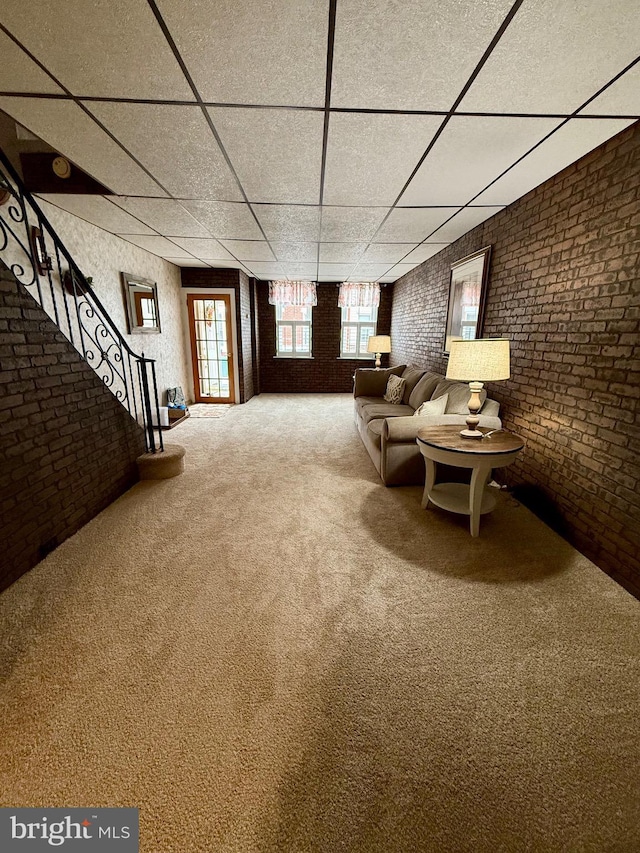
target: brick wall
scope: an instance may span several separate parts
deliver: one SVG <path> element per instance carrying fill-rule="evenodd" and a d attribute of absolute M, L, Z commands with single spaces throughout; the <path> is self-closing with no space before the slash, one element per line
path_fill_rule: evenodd
<path fill-rule="evenodd" d="M 585 554 L 637 595 L 640 591 L 640 499 L 638 490 L 640 446 L 637 436 L 640 389 L 640 291 L 639 278 L 640 194 L 640 124 L 634 125 L 519 200 L 395 283 L 392 327 L 393 363 L 411 361 L 444 373 L 447 367 L 442 355 L 450 263 L 488 244 L 493 246 L 483 337 L 506 336 L 512 340 L 512 379 L 489 387 L 489 394 L 500 401 L 504 426 L 524 436 L 527 446 L 519 461 L 500 472 L 508 483 Z"/>
<path fill-rule="evenodd" d="M 4 589 L 130 487 L 138 478 L 135 458 L 144 452 L 144 433 L 28 293 L 7 272 L 0 271 L 0 536 L 3 548 L 0 563 L 0 589 Z"/>
<path fill-rule="evenodd" d="M 182 288 L 226 288 L 235 290 L 236 327 L 238 331 L 238 364 L 240 403 L 244 403 L 254 395 L 254 352 L 252 344 L 252 323 L 250 281 L 244 272 L 230 268 L 203 269 L 197 268 L 181 268 Z"/>
<path fill-rule="evenodd" d="M 340 359 L 341 309 L 337 306 L 338 290 L 335 284 L 318 284 L 317 289 L 318 304 L 312 310 L 312 359 L 301 359 L 273 358 L 276 351 L 275 320 L 275 307 L 268 304 L 268 282 L 258 282 L 257 289 L 258 319 L 259 323 L 260 387 L 262 392 L 334 392 L 351 392 L 353 385 L 353 373 L 356 368 L 371 365 L 360 360 Z M 393 286 L 382 287 L 377 328 L 379 334 L 389 334 Z M 383 355 L 383 366 L 388 357 Z"/>

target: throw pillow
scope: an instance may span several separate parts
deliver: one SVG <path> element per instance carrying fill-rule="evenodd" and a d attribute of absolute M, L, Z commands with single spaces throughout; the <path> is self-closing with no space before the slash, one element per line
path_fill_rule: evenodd
<path fill-rule="evenodd" d="M 427 415 L 443 415 L 445 412 L 449 395 L 445 394 L 438 398 L 427 401 L 421 404 L 419 408 L 414 412 L 414 416 Z"/>
<path fill-rule="evenodd" d="M 391 375 L 387 383 L 386 390 L 384 397 L 384 400 L 393 404 L 398 404 L 402 403 L 403 393 L 404 392 L 405 380 L 400 377 Z"/>

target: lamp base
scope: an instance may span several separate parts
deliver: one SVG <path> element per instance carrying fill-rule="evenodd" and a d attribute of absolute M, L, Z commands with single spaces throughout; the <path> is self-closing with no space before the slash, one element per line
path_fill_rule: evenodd
<path fill-rule="evenodd" d="M 375 354 L 375 369 L 379 370 L 381 367 L 381 353 L 377 352 Z"/>
<path fill-rule="evenodd" d="M 459 432 L 461 437 L 469 439 L 480 439 L 483 437 L 483 433 L 479 430 L 475 429 L 465 429 Z"/>

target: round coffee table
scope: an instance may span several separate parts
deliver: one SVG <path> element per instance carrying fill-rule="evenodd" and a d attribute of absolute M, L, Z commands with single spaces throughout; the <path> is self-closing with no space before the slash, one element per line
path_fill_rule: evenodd
<path fill-rule="evenodd" d="M 422 428 L 418 433 L 417 442 L 426 464 L 425 487 L 421 507 L 426 508 L 430 502 L 443 509 L 470 516 L 470 531 L 473 538 L 479 535 L 480 515 L 491 511 L 495 505 L 495 499 L 485 488 L 492 469 L 505 466 L 513 462 L 524 446 L 523 440 L 517 435 L 504 431 L 479 430 L 484 434 L 491 433 L 487 438 L 471 439 L 460 437 L 460 425 L 443 425 Z M 472 469 L 470 486 L 462 483 L 443 483 L 435 485 L 436 467 L 437 462 L 456 467 Z"/>

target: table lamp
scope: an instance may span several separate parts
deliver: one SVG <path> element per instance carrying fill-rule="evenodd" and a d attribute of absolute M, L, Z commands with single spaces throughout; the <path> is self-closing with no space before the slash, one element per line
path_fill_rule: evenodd
<path fill-rule="evenodd" d="M 390 336 L 382 335 L 377 336 L 370 336 L 368 339 L 367 348 L 367 352 L 374 353 L 376 358 L 375 363 L 376 369 L 380 369 L 381 363 L 381 353 L 391 353 L 391 341 Z"/>
<path fill-rule="evenodd" d="M 466 421 L 467 429 L 461 431 L 460 435 L 465 438 L 482 438 L 482 432 L 477 428 L 479 421 L 478 413 L 481 407 L 480 395 L 484 382 L 505 380 L 510 378 L 510 343 L 508 339 L 478 339 L 474 340 L 452 340 L 446 376 L 449 379 L 468 381 L 471 393 L 468 405 L 470 414 Z"/>

